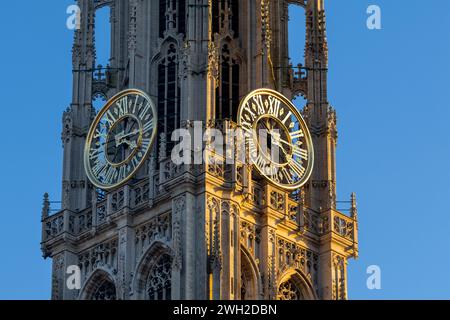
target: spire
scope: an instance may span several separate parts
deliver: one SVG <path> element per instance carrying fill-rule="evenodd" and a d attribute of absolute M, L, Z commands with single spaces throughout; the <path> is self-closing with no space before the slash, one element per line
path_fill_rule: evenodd
<path fill-rule="evenodd" d="M 357 210 L 356 193 L 352 193 L 351 198 L 351 216 L 354 222 L 353 225 L 353 255 L 355 259 L 358 258 L 358 219 Z"/>
<path fill-rule="evenodd" d="M 307 104 L 303 113 L 308 124 L 313 138 L 316 159 L 327 159 L 327 161 L 321 161 L 316 164 L 311 178 L 310 201 L 308 205 L 316 210 L 335 208 L 336 198 L 336 187 L 335 158 L 337 134 L 336 123 L 336 114 L 333 108 L 329 105 L 327 91 L 328 59 L 328 47 L 326 35 L 326 25 L 324 4 L 324 0 L 309 0 L 306 6 L 306 34 L 305 57 L 305 67 L 307 71 L 306 81 L 307 83 Z"/>
<path fill-rule="evenodd" d="M 328 64 L 328 47 L 326 35 L 326 24 L 324 4 L 324 0 L 314 0 L 308 2 L 306 12 L 307 18 L 306 49 L 306 68 L 326 68 Z"/>
<path fill-rule="evenodd" d="M 324 4 L 324 0 L 314 0 L 308 2 L 306 10 L 306 34 L 305 57 L 305 66 L 308 72 L 308 86 L 307 95 L 308 101 L 309 117 L 312 123 L 319 126 L 325 124 L 327 117 L 328 102 L 327 93 L 328 50 L 326 34 L 326 26 Z"/>
<path fill-rule="evenodd" d="M 351 196 L 351 216 L 356 222 L 357 218 L 357 208 L 356 193 L 352 193 Z"/>

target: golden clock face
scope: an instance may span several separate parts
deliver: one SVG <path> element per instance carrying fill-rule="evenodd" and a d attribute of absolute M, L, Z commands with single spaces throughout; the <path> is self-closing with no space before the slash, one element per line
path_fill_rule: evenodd
<path fill-rule="evenodd" d="M 85 169 L 88 177 L 95 186 L 105 190 L 116 188 L 129 180 L 139 169 L 144 163 L 153 145 L 156 136 L 157 124 L 157 115 L 154 103 L 144 92 L 136 89 L 130 89 L 122 92 L 110 99 L 96 117 L 90 129 L 86 142 L 84 158 Z"/>
<path fill-rule="evenodd" d="M 311 175 L 314 161 L 314 153 L 311 135 L 305 122 L 298 110 L 286 97 L 275 91 L 268 89 L 259 89 L 252 92 L 241 102 L 238 114 L 238 123 L 243 130 L 248 150 L 250 161 L 262 175 L 275 185 L 287 190 L 296 190 L 305 184 Z"/>

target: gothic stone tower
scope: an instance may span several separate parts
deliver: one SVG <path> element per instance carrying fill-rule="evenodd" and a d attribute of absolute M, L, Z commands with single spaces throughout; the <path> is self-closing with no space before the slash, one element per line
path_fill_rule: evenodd
<path fill-rule="evenodd" d="M 49 196 L 45 195 L 42 217 L 42 249 L 44 257 L 53 258 L 52 299 L 347 299 L 347 260 L 358 255 L 356 199 L 352 194 L 348 216 L 337 210 L 335 152 L 337 136 L 336 115 L 327 98 L 328 52 L 325 25 L 324 0 L 78 0 L 81 11 L 81 27 L 75 33 L 73 49 L 73 100 L 63 117 L 64 165 L 62 187 L 62 209 L 56 213 L 51 210 Z M 171 160 L 171 133 L 176 128 L 194 129 L 194 121 L 203 121 L 204 127 L 224 129 L 234 127 L 239 101 L 252 90 L 263 87 L 277 90 L 289 98 L 302 96 L 308 101 L 302 113 L 311 131 L 315 148 L 315 165 L 311 179 L 303 188 L 291 193 L 281 190 L 260 177 L 251 166 L 242 164 L 224 165 L 211 159 L 204 165 L 175 165 Z M 101 96 L 107 99 L 127 87 L 146 91 L 156 103 L 159 117 L 158 140 L 145 166 L 124 186 L 108 192 L 96 189 L 87 179 L 83 166 L 83 151 L 87 133 L 95 115 L 92 99 Z M 294 68 L 290 63 L 288 51 L 288 5 L 303 6 L 306 16 L 305 64 Z M 111 11 L 111 55 L 108 67 L 96 67 L 95 23 L 97 10 L 107 5 Z M 72 290 L 66 286 L 67 270 L 72 265 L 81 269 L 81 290 Z"/>

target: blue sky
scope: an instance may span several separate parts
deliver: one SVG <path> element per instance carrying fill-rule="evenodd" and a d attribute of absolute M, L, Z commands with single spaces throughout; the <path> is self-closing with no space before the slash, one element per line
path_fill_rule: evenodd
<path fill-rule="evenodd" d="M 347 200 L 354 190 L 358 195 L 360 230 L 360 259 L 349 263 L 349 297 L 355 299 L 434 299 L 450 298 L 450 277 L 446 276 L 450 268 L 450 214 L 447 203 L 450 196 L 449 172 L 446 167 L 450 162 L 450 139 L 447 134 L 450 119 L 448 77 L 450 73 L 450 2 L 445 0 L 412 1 L 396 0 L 328 0 L 326 4 L 330 53 L 329 98 L 339 116 L 338 175 L 339 200 Z M 61 175 L 62 150 L 60 137 L 62 113 L 71 101 L 71 49 L 73 32 L 66 29 L 66 7 L 74 1 L 63 0 L 39 2 L 29 1 L 5 1 L 0 12 L 0 29 L 3 47 L 0 51 L 1 76 L 0 81 L 3 123 L 2 130 L 2 156 L 0 160 L 3 178 L 0 185 L 1 227 L 0 299 L 49 299 L 51 263 L 42 259 L 39 244 L 41 236 L 40 214 L 43 192 L 49 192 L 53 200 L 59 200 Z M 382 271 L 382 291 L 369 291 L 366 286 L 366 267 L 379 264 Z M 382 8 L 382 30 L 371 31 L 366 28 L 366 9 L 372 3 Z M 304 27 L 299 10 L 294 10 L 290 25 Z M 293 46 L 293 60 L 298 63 L 303 51 Z"/>

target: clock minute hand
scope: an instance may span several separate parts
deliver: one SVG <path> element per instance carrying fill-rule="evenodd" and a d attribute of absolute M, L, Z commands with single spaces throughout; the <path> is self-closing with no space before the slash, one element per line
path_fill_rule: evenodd
<path fill-rule="evenodd" d="M 115 135 L 116 148 L 117 147 L 119 147 L 122 143 L 122 141 L 121 141 L 123 138 L 125 134 L 124 131 L 121 132 Z"/>
<path fill-rule="evenodd" d="M 140 132 L 139 131 L 137 128 L 136 130 L 127 134 L 122 133 L 120 136 L 120 139 L 123 139 L 136 134 Z"/>
<path fill-rule="evenodd" d="M 137 145 L 135 141 L 124 140 L 120 143 L 123 144 L 124 144 L 124 143 L 133 148 L 137 148 Z"/>
<path fill-rule="evenodd" d="M 292 147 L 292 143 L 289 142 L 285 140 L 280 138 L 279 141 L 280 142 L 285 144 L 291 147 Z"/>

